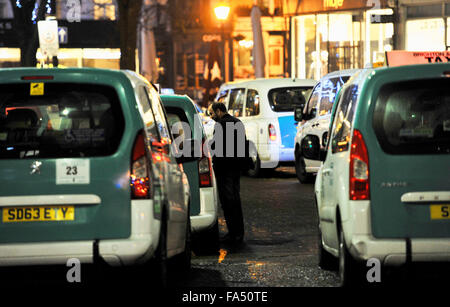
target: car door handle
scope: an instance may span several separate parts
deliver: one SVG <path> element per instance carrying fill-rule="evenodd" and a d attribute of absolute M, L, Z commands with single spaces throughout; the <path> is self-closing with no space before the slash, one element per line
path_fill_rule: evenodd
<path fill-rule="evenodd" d="M 322 169 L 322 174 L 325 176 L 330 175 L 332 173 L 332 169 L 324 169 L 323 171 Z"/>

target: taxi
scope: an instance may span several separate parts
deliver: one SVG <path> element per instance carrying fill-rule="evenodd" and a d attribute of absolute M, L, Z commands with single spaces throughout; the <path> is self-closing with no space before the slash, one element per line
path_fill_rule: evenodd
<path fill-rule="evenodd" d="M 340 91 L 333 107 L 330 130 L 326 150 L 321 150 L 321 140 L 316 136 L 308 136 L 305 154 L 306 158 L 323 161 L 316 178 L 314 191 L 319 219 L 319 263 L 322 268 L 330 268 L 338 264 L 342 285 L 354 284 L 365 280 L 367 271 L 362 270 L 368 260 L 377 259 L 383 266 L 396 266 L 417 262 L 450 262 L 450 148 L 450 64 L 425 64 L 365 69 L 353 76 Z"/>
<path fill-rule="evenodd" d="M 174 155 L 173 143 L 163 106 L 156 90 L 147 80 L 131 71 L 92 69 L 44 69 L 21 68 L 0 70 L 0 266 L 58 264 L 65 264 L 71 258 L 76 258 L 82 263 L 107 263 L 114 266 L 143 264 L 154 258 L 164 265 L 173 257 L 186 268 L 190 266 L 190 245 L 189 188 L 186 176 Z"/>

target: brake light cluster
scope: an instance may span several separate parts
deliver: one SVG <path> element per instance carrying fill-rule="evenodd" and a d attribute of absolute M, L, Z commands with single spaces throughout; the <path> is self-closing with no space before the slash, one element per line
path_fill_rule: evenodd
<path fill-rule="evenodd" d="M 275 125 L 269 124 L 268 129 L 269 135 L 269 139 L 272 141 L 276 141 L 277 136 L 276 134 L 276 130 L 274 126 Z"/>
<path fill-rule="evenodd" d="M 362 135 L 361 132 L 355 129 L 353 133 L 352 140 L 350 155 L 350 200 L 370 200 L 369 172 L 369 161 L 367 148 Z"/>
<path fill-rule="evenodd" d="M 209 155 L 205 155 L 205 153 L 203 150 L 204 146 L 202 146 L 202 156 L 198 163 L 199 175 L 199 179 L 200 187 L 211 187 L 212 185 L 212 167 L 211 158 Z M 203 140 L 204 144 L 205 140 Z"/>
<path fill-rule="evenodd" d="M 133 149 L 132 156 L 131 167 L 130 182 L 132 197 L 134 199 L 148 199 L 151 197 L 150 192 L 150 176 L 147 165 L 148 163 L 148 159 L 146 154 L 144 136 L 142 132 L 137 135 Z"/>

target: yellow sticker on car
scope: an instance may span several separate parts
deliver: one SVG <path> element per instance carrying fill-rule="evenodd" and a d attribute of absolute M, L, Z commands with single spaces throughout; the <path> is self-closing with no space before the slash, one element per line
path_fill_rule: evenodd
<path fill-rule="evenodd" d="M 2 219 L 4 223 L 15 222 L 24 222 L 47 221 L 67 221 L 75 219 L 75 213 L 74 206 L 40 206 L 38 207 L 25 207 L 3 208 L 3 217 Z"/>
<path fill-rule="evenodd" d="M 30 83 L 30 95 L 33 96 L 37 96 L 44 95 L 44 83 Z"/>
<path fill-rule="evenodd" d="M 430 208 L 431 218 L 432 220 L 437 219 L 450 219 L 450 204 L 447 204 L 443 205 L 431 205 Z"/>

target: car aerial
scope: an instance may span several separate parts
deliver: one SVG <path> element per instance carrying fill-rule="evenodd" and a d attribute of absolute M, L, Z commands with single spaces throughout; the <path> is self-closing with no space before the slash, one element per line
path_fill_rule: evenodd
<path fill-rule="evenodd" d="M 320 241 L 319 262 L 323 268 L 332 267 L 337 256 L 341 281 L 345 286 L 365 279 L 366 273 L 360 271 L 362 262 L 375 258 L 385 267 L 422 262 L 450 262 L 450 183 L 448 174 L 450 170 L 450 64 L 426 64 L 363 70 L 349 80 L 337 95 L 337 105 L 333 107 L 329 138 L 326 151 L 320 151 L 320 139 L 316 136 L 307 136 L 308 148 L 305 152 L 305 157 L 324 161 L 316 176 L 315 193 L 319 219 Z"/>
<path fill-rule="evenodd" d="M 0 238 L 0 266 L 65 264 L 69 258 L 76 258 L 82 263 L 106 263 L 112 266 L 142 264 L 157 258 L 164 273 L 169 257 L 185 270 L 190 267 L 190 244 L 189 189 L 187 179 L 178 163 L 185 158 L 175 159 L 172 139 L 164 110 L 157 91 L 147 80 L 130 71 L 94 69 L 45 69 L 20 68 L 2 70 L 0 76 L 1 97 L 0 102 L 0 205 L 1 209 Z"/>
<path fill-rule="evenodd" d="M 317 82 L 313 80 L 293 78 L 282 78 L 278 79 L 259 79 L 226 83 L 221 86 L 215 100 L 227 104 L 229 113 L 242 121 L 245 127 L 247 137 L 251 145 L 256 151 L 252 157 L 254 166 L 247 172 L 251 176 L 258 176 L 262 168 L 273 169 L 281 164 L 294 162 L 294 139 L 296 132 L 296 123 L 294 119 L 294 106 L 304 105 L 309 96 L 313 87 Z"/>
<path fill-rule="evenodd" d="M 313 181 L 314 176 L 317 172 L 320 166 L 320 161 L 317 161 L 305 159 L 302 153 L 302 148 L 306 145 L 303 141 L 306 136 L 313 135 L 318 136 L 321 141 L 322 146 L 324 146 L 329 128 L 330 120 L 330 115 L 336 94 L 346 81 L 359 70 L 355 69 L 349 69 L 330 73 L 321 78 L 313 90 L 308 101 L 304 107 L 296 107 L 295 114 L 295 120 L 299 123 L 297 127 L 297 132 L 295 138 L 295 167 L 298 180 L 302 183 L 308 183 Z"/>
<path fill-rule="evenodd" d="M 201 146 L 198 151 L 199 155 L 198 160 L 191 161 L 183 163 L 183 168 L 188 177 L 191 197 L 190 208 L 192 235 L 192 248 L 197 253 L 211 252 L 214 253 L 219 251 L 218 201 L 215 179 L 212 164 L 211 158 L 208 153 L 203 151 L 203 146 L 206 141 L 206 136 L 203 128 L 202 121 L 195 103 L 187 95 L 162 95 L 161 98 L 166 111 L 173 136 L 175 140 L 175 144 L 181 147 L 186 145 L 190 140 L 194 140 L 194 146 Z M 180 152 L 184 149 L 180 147 Z"/>

